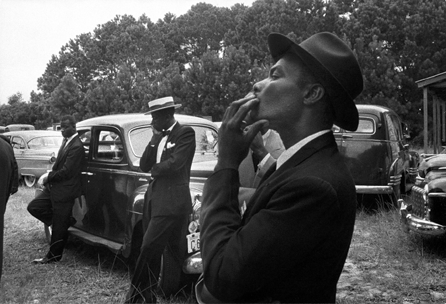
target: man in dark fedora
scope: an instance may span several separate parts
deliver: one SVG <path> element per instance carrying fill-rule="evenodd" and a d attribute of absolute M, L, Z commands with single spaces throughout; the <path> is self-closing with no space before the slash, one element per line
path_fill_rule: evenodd
<path fill-rule="evenodd" d="M 269 77 L 253 85 L 254 97 L 243 98 L 232 103 L 225 113 L 219 133 L 219 158 L 213 174 L 206 182 L 203 196 L 201 220 L 201 251 L 204 268 L 204 282 L 197 285 L 197 297 L 200 302 L 230 302 L 335 303 L 336 286 L 348 253 L 354 226 L 356 206 L 356 196 L 354 182 L 338 149 L 331 130 L 333 123 L 347 130 L 356 130 L 358 123 L 358 112 L 353 100 L 363 91 L 363 79 L 361 70 L 354 54 L 344 42 L 333 34 L 324 32 L 313 35 L 300 44 L 296 44 L 285 36 L 275 33 L 268 35 L 269 50 L 276 64 L 271 67 Z M 237 168 L 246 155 L 253 138 L 265 124 L 279 133 L 286 149 L 278 158 L 276 164 L 265 175 L 249 203 L 246 212 L 241 216 L 237 197 L 239 175 Z M 256 121 L 244 132 L 244 121 L 247 114 Z"/>
<path fill-rule="evenodd" d="M 187 246 L 186 235 L 188 216 L 192 211 L 192 204 L 189 186 L 191 166 L 195 151 L 195 133 L 192 127 L 180 125 L 174 118 L 175 109 L 181 106 L 174 103 L 173 97 L 165 97 L 149 102 L 149 111 L 145 114 L 151 114 L 153 135 L 140 160 L 140 167 L 143 172 L 151 172 L 152 180 L 145 195 L 143 222 L 144 235 L 140 253 L 131 282 L 130 288 L 126 298 L 126 303 L 156 303 L 156 289 L 160 272 L 161 257 L 167 245 L 176 259 L 178 274 L 177 279 L 181 277 L 182 265 Z"/>

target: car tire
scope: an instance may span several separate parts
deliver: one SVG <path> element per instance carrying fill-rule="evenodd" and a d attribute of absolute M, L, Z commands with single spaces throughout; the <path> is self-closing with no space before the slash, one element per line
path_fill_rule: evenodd
<path fill-rule="evenodd" d="M 45 236 L 48 244 L 51 244 L 52 228 L 52 227 L 45 224 L 44 225 Z"/>
<path fill-rule="evenodd" d="M 35 176 L 31 176 L 27 175 L 25 176 L 23 176 L 23 180 L 25 185 L 30 188 L 31 188 L 35 185 L 36 181 L 36 177 Z"/>
<path fill-rule="evenodd" d="M 162 254 L 161 263 L 160 275 L 158 285 L 159 294 L 167 298 L 175 295 L 179 292 L 182 275 L 182 270 L 176 261 L 176 260 L 168 245 Z"/>

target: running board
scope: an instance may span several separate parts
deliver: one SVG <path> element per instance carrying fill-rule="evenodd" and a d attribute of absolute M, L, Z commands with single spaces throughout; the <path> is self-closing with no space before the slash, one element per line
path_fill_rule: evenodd
<path fill-rule="evenodd" d="M 90 234 L 72 226 L 68 229 L 68 230 L 70 234 L 85 241 L 87 243 L 98 246 L 104 246 L 108 248 L 113 252 L 116 253 L 120 253 L 122 250 L 123 244 L 119 243 L 109 240 Z"/>

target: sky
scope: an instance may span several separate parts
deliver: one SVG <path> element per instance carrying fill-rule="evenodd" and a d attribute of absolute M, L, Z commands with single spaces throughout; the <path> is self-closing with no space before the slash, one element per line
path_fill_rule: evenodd
<path fill-rule="evenodd" d="M 58 55 L 61 47 L 80 34 L 91 32 L 99 25 L 110 21 L 117 15 L 131 15 L 138 19 L 143 14 L 155 22 L 169 12 L 177 16 L 184 14 L 196 3 L 205 2 L 218 7 L 230 7 L 237 3 L 242 3 L 250 7 L 255 0 L 100 0 L 0 0 L 0 104 L 6 104 L 9 97 L 19 92 L 21 93 L 25 101 L 29 101 L 31 90 L 37 92 L 37 80 L 45 71 L 47 65 L 53 55 Z"/>

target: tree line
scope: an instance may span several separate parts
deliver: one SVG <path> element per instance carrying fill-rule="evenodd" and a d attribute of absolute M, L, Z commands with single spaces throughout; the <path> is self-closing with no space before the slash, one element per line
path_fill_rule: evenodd
<path fill-rule="evenodd" d="M 182 113 L 198 116 L 210 116 L 215 121 L 220 120 L 229 103 L 246 95 L 254 83 L 267 76 L 271 61 L 266 42 L 267 35 L 273 31 L 285 34 L 299 43 L 316 32 L 329 31 L 341 37 L 354 51 L 363 70 L 366 88 L 356 103 L 383 105 L 395 110 L 409 126 L 413 134 L 422 136 L 422 92 L 417 87 L 415 81 L 446 71 L 446 0 L 257 0 L 250 7 L 238 3 L 230 8 L 217 7 L 204 3 L 193 5 L 187 13 L 178 17 L 167 12 L 163 19 L 153 22 L 143 14 L 139 19 L 129 15 L 118 16 L 88 33 L 83 33 L 70 40 L 50 59 L 42 76 L 37 80 L 38 92 L 31 92 L 30 99 L 25 101 L 20 92 L 10 97 L 7 104 L 0 106 L 0 125 L 15 123 L 30 123 L 41 129 L 49 126 L 63 114 L 73 114 L 79 120 L 102 115 L 117 113 L 143 112 L 148 110 L 147 101 L 169 95 L 184 106 L 179 109 Z"/>

